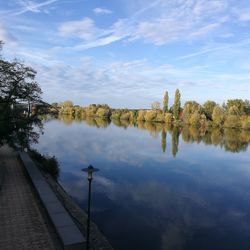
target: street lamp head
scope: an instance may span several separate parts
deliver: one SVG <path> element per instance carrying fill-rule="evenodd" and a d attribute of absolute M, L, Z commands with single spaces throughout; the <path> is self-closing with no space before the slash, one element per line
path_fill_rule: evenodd
<path fill-rule="evenodd" d="M 89 165 L 88 168 L 81 169 L 83 170 L 81 171 L 87 172 L 88 176 L 88 180 L 90 180 L 91 181 L 93 177 L 92 178 L 93 173 L 99 171 L 99 169 L 95 168 L 91 165 Z"/>

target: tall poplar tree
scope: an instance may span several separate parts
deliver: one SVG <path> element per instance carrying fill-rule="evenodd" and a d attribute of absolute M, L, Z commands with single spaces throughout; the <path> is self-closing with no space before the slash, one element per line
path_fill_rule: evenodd
<path fill-rule="evenodd" d="M 181 104 L 180 99 L 181 96 L 180 93 L 179 89 L 176 89 L 174 101 L 173 111 L 173 115 L 176 121 L 179 117 L 179 113 Z"/>
<path fill-rule="evenodd" d="M 166 91 L 164 96 L 163 103 L 163 110 L 164 112 L 168 112 L 168 100 L 169 102 L 168 92 Z"/>

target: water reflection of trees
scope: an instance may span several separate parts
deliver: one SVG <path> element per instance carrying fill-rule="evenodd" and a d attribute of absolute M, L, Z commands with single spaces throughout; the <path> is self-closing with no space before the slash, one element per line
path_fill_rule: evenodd
<path fill-rule="evenodd" d="M 134 127 L 134 122 L 130 120 L 129 120 L 113 119 L 112 122 L 113 124 L 119 127 L 122 127 L 126 129 L 129 127 Z"/>
<path fill-rule="evenodd" d="M 161 142 L 163 154 L 166 150 L 167 142 L 167 133 L 165 129 L 163 129 L 162 132 L 162 138 Z"/>
<path fill-rule="evenodd" d="M 134 122 L 129 120 L 113 119 L 112 122 L 115 126 L 121 127 L 126 129 L 130 127 L 136 127 L 140 130 L 144 130 L 149 132 L 152 137 L 156 138 L 161 137 L 161 147 L 164 154 L 167 150 L 168 140 L 171 145 L 171 149 L 173 157 L 177 156 L 179 144 L 179 136 L 181 136 L 183 141 L 187 143 L 203 143 L 206 145 L 212 145 L 219 146 L 227 151 L 234 152 L 240 152 L 246 150 L 250 141 L 250 131 L 237 129 L 206 128 L 199 128 L 192 126 L 177 127 L 173 125 L 154 122 L 150 122 L 140 121 Z M 79 118 L 76 119 L 70 115 L 64 116 L 59 116 L 59 119 L 64 123 L 68 125 L 74 122 L 85 122 L 87 125 L 92 126 L 99 128 L 105 128 L 110 125 L 111 121 L 107 119 L 89 117 Z M 167 134 L 172 135 L 168 138 Z"/>
<path fill-rule="evenodd" d="M 91 117 L 83 117 L 85 118 L 76 117 L 76 118 L 71 115 L 59 115 L 58 119 L 62 122 L 67 125 L 71 125 L 73 123 L 81 123 L 83 120 L 87 125 L 99 128 L 105 128 L 109 126 L 110 122 L 110 120 L 108 119 L 97 118 Z"/>
<path fill-rule="evenodd" d="M 173 157 L 175 157 L 178 151 L 179 139 L 180 132 L 178 127 L 174 126 L 172 130 L 172 153 Z"/>

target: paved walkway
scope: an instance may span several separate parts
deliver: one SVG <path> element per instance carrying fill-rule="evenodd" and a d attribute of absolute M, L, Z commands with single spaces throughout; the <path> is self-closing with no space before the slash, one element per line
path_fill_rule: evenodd
<path fill-rule="evenodd" d="M 23 169 L 17 160 L 15 152 L 10 147 L 5 146 L 0 148 L 0 169 L 5 163 L 6 169 L 6 173 L 2 189 L 0 189 L 0 249 L 7 250 L 27 250 L 42 249 L 51 250 L 55 248 L 47 227 L 38 206 L 36 198 L 32 192 L 31 186 L 24 174 Z"/>

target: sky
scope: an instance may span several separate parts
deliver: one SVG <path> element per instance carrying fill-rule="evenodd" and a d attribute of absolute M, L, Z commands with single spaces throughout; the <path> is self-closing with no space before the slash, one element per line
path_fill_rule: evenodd
<path fill-rule="evenodd" d="M 149 108 L 154 101 L 162 101 L 164 91 L 168 91 L 171 105 L 176 88 L 180 89 L 182 105 L 188 100 L 193 100 L 202 103 L 209 99 L 221 103 L 231 98 L 250 99 L 250 0 L 35 0 L 0 0 L 0 38 L 5 44 L 2 53 L 7 60 L 18 58 L 34 68 L 37 72 L 37 80 L 41 86 L 44 100 L 48 102 L 61 102 L 65 100 L 71 100 L 76 104 L 85 106 L 92 103 L 107 104 L 113 107 L 144 108 Z"/>

